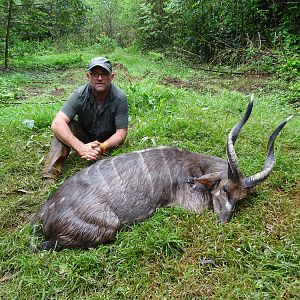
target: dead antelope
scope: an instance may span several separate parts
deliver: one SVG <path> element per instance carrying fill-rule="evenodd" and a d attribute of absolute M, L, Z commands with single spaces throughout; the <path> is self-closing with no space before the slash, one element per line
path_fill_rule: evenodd
<path fill-rule="evenodd" d="M 281 123 L 270 136 L 267 149 L 267 157 L 262 171 L 252 176 L 244 177 L 240 171 L 234 145 L 242 127 L 246 122 L 251 113 L 253 105 L 252 98 L 243 117 L 232 129 L 229 134 L 227 144 L 227 160 L 217 157 L 185 151 L 176 147 L 158 147 L 132 152 L 107 159 L 101 160 L 77 173 L 65 181 L 40 209 L 36 217 L 42 224 L 43 232 L 46 240 L 38 247 L 41 249 L 84 248 L 92 247 L 112 240 L 117 232 L 125 225 L 132 224 L 149 218 L 158 207 L 177 205 L 200 214 L 208 207 L 212 207 L 221 223 L 227 222 L 231 217 L 237 202 L 246 197 L 250 189 L 266 179 L 275 164 L 274 151 L 274 140 L 285 125 L 288 119 Z"/>

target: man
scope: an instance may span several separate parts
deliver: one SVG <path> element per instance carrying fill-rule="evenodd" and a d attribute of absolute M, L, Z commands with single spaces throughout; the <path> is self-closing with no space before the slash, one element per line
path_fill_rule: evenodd
<path fill-rule="evenodd" d="M 55 181 L 61 173 L 63 163 L 69 154 L 71 148 L 75 150 L 81 158 L 90 161 L 98 160 L 99 155 L 104 153 L 109 149 L 113 149 L 124 142 L 127 135 L 128 127 L 128 105 L 126 95 L 112 83 L 114 76 L 111 63 L 107 58 L 101 57 L 96 57 L 89 63 L 87 77 L 89 82 L 75 90 L 67 101 L 55 117 L 51 126 L 54 136 L 50 148 L 42 173 L 43 185 L 47 186 Z M 76 115 L 79 121 L 73 120 Z"/>

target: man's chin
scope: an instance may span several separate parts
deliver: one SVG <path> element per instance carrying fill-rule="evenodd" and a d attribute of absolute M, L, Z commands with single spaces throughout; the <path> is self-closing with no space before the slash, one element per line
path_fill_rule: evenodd
<path fill-rule="evenodd" d="M 95 86 L 94 89 L 97 93 L 101 93 L 106 92 L 107 88 L 106 87 L 101 85 L 102 86 Z"/>

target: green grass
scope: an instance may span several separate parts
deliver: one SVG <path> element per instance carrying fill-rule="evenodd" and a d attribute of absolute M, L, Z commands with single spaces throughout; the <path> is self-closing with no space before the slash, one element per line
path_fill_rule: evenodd
<path fill-rule="evenodd" d="M 41 187 L 40 173 L 51 139 L 50 125 L 54 116 L 73 89 L 85 82 L 85 66 L 90 58 L 101 53 L 94 52 L 35 57 L 35 61 L 42 62 L 33 69 L 29 68 L 32 59 L 25 60 L 19 69 L 1 75 L 1 80 L 8 82 L 0 92 L 14 92 L 0 99 L 0 299 L 257 299 L 299 299 L 300 291 L 299 264 L 300 258 L 300 192 L 299 188 L 300 168 L 299 110 L 277 99 L 278 94 L 284 94 L 269 77 L 265 79 L 258 92 L 252 87 L 261 84 L 261 78 L 227 77 L 190 69 L 179 62 L 171 62 L 157 54 L 144 55 L 119 49 L 108 55 L 115 65 L 116 83 L 126 91 L 129 100 L 130 118 L 130 128 L 125 147 L 119 149 L 116 154 L 158 145 L 175 145 L 192 151 L 225 157 L 225 147 L 227 135 L 231 128 L 239 119 L 246 106 L 252 91 L 257 95 L 252 115 L 240 134 L 236 147 L 243 174 L 250 175 L 261 170 L 265 156 L 268 137 L 276 125 L 293 113 L 295 117 L 288 123 L 276 141 L 276 164 L 270 177 L 257 188 L 257 192 L 247 199 L 239 206 L 230 223 L 223 226 L 217 224 L 215 215 L 210 211 L 199 216 L 179 208 L 159 209 L 151 219 L 121 231 L 112 243 L 87 250 L 65 250 L 61 252 L 49 252 L 43 251 L 33 254 L 28 248 L 31 234 L 30 219 L 51 192 L 44 192 Z M 61 182 L 88 164 L 76 157 L 70 157 L 66 162 Z M 31 130 L 23 124 L 25 119 L 34 120 L 34 126 Z M 82 57 L 78 65 L 68 64 L 75 57 Z M 57 62 L 64 62 L 63 68 Z"/>

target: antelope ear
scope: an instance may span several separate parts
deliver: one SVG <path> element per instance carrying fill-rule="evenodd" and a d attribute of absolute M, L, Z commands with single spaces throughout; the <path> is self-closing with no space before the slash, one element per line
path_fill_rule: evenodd
<path fill-rule="evenodd" d="M 212 173 L 206 174 L 198 178 L 194 178 L 194 180 L 209 188 L 211 188 L 222 179 L 222 172 L 214 172 L 216 173 Z"/>

